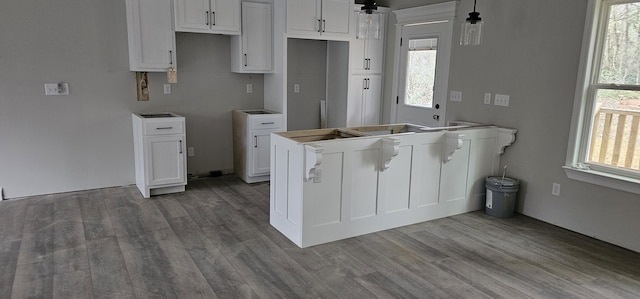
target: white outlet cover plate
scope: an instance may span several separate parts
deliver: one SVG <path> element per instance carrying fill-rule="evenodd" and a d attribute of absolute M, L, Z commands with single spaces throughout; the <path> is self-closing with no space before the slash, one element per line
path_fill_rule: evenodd
<path fill-rule="evenodd" d="M 171 84 L 164 84 L 164 94 L 166 95 L 171 94 Z"/>
<path fill-rule="evenodd" d="M 45 85 L 44 83 L 45 89 L 45 95 L 69 95 L 69 84 L 67 83 L 46 83 Z"/>
<path fill-rule="evenodd" d="M 252 93 L 253 89 L 252 91 L 252 84 L 247 84 L 246 87 L 246 92 L 248 93 Z"/>
<path fill-rule="evenodd" d="M 560 184 L 556 183 L 553 183 L 552 188 L 552 195 L 556 196 L 560 196 L 560 192 L 561 188 Z"/>
<path fill-rule="evenodd" d="M 509 105 L 509 95 L 496 94 L 495 96 L 495 100 L 494 104 L 497 106 L 501 106 L 508 107 Z"/>
<path fill-rule="evenodd" d="M 300 85 L 298 84 L 294 84 L 294 93 L 299 93 L 300 89 Z"/>
<path fill-rule="evenodd" d="M 450 101 L 457 102 L 462 102 L 462 92 L 460 91 L 451 91 L 450 94 Z"/>

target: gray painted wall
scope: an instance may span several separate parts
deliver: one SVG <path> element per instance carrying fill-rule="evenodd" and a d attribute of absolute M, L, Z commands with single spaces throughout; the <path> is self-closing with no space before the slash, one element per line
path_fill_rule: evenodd
<path fill-rule="evenodd" d="M 288 89 L 287 106 L 288 116 L 287 129 L 291 131 L 295 130 L 316 129 L 320 128 L 320 100 L 326 98 L 327 41 L 316 40 L 296 39 L 288 39 L 288 47 L 287 51 L 288 57 L 287 65 L 288 81 L 287 87 Z M 294 92 L 294 84 L 300 84 L 299 94 Z"/>
<path fill-rule="evenodd" d="M 485 22 L 483 44 L 478 47 L 462 47 L 458 45 L 461 24 L 472 9 L 473 0 L 463 0 L 458 3 L 450 70 L 449 90 L 463 91 L 463 103 L 448 102 L 447 120 L 466 120 L 494 124 L 518 129 L 517 140 L 502 156 L 502 165 L 508 165 L 507 175 L 521 179 L 523 183 L 518 199 L 518 211 L 541 220 L 640 252 L 640 235 L 633 233 L 632 228 L 640 227 L 640 196 L 568 179 L 562 169 L 566 155 L 587 0 L 538 0 L 534 1 L 490 0 L 479 0 L 477 9 Z M 484 92 L 509 94 L 511 103 L 507 108 L 483 104 Z M 387 78 L 391 78 L 395 32 L 392 25 L 388 31 Z M 393 9 L 405 8 L 435 3 L 444 1 L 413 0 L 409 1 L 390 1 Z M 388 79 L 385 90 L 386 109 L 391 106 L 391 83 Z M 553 182 L 561 183 L 561 197 L 550 195 Z M 396 23 L 394 16 L 390 24 Z M 385 113 L 388 121 L 388 109 Z"/>
<path fill-rule="evenodd" d="M 229 36 L 177 33 L 178 84 L 173 84 L 173 94 L 164 96 L 162 86 L 166 81 L 166 74 L 150 74 L 151 102 L 136 102 L 134 73 L 128 71 L 127 39 L 124 0 L 112 1 L 90 0 L 40 1 L 0 1 L 0 183 L 6 197 L 11 197 L 134 184 L 133 148 L 130 113 L 137 111 L 172 111 L 185 115 L 187 120 L 187 146 L 195 148 L 196 156 L 188 159 L 188 172 L 195 174 L 207 173 L 211 170 L 232 170 L 231 109 L 263 108 L 263 76 L 230 73 Z M 71 95 L 67 96 L 44 96 L 43 83 L 69 82 Z M 253 94 L 245 93 L 247 83 L 253 83 Z"/>

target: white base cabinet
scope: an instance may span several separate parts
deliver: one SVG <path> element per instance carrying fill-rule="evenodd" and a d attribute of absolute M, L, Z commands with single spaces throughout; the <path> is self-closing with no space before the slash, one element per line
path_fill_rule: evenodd
<path fill-rule="evenodd" d="M 490 126 L 446 129 L 446 130 L 414 128 L 404 132 L 394 129 L 403 125 L 387 125 L 366 128 L 332 129 L 287 132 L 272 135 L 271 150 L 270 223 L 299 247 L 306 247 L 378 231 L 477 210 L 483 207 L 485 190 L 484 183 L 485 177 L 496 174 L 499 170 L 500 153 L 515 140 L 515 130 Z"/>
<path fill-rule="evenodd" d="M 282 114 L 271 113 L 263 110 L 234 110 L 232 115 L 233 123 L 234 168 L 234 173 L 243 180 L 248 183 L 252 183 L 264 181 L 268 181 L 270 177 L 270 141 L 271 133 L 283 132 L 283 118 Z"/>
<path fill-rule="evenodd" d="M 136 185 L 144 197 L 148 198 L 153 195 L 180 192 L 184 191 L 187 183 L 186 178 L 186 139 L 185 118 L 174 113 L 150 114 L 134 114 L 132 118 L 133 129 L 136 181 Z"/>

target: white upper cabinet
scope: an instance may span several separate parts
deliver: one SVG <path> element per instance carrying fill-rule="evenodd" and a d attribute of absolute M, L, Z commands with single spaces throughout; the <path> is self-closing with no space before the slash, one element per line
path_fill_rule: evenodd
<path fill-rule="evenodd" d="M 287 35 L 294 37 L 322 37 L 328 39 L 347 39 L 351 37 L 350 22 L 350 18 L 352 17 L 353 1 L 345 0 L 287 0 Z"/>
<path fill-rule="evenodd" d="M 350 61 L 352 73 L 378 74 L 383 72 L 383 66 L 385 42 L 385 29 L 386 13 L 380 14 L 379 38 L 375 38 L 363 36 L 356 36 L 356 38 L 351 41 L 351 54 Z M 372 25 L 366 30 L 375 30 Z M 354 17 L 357 21 L 356 15 L 359 13 L 354 13 Z"/>
<path fill-rule="evenodd" d="M 127 23 L 130 70 L 135 71 L 154 72 L 152 71 L 164 72 L 170 67 L 174 67 L 176 59 L 175 46 L 175 35 L 173 29 L 171 10 L 171 0 L 126 0 Z"/>
<path fill-rule="evenodd" d="M 268 3 L 260 3 L 242 2 L 242 34 L 239 36 L 231 36 L 231 45 L 232 71 L 240 73 L 267 73 L 272 71 L 273 52 L 272 47 L 273 34 L 272 15 L 272 5 Z"/>
<path fill-rule="evenodd" d="M 240 34 L 240 0 L 174 0 L 175 30 L 181 32 L 187 32 L 206 33 L 236 35 Z"/>

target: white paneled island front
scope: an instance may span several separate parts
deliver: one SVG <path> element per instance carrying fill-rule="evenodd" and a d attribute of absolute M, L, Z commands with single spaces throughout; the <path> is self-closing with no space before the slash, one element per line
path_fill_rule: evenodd
<path fill-rule="evenodd" d="M 484 201 L 484 178 L 498 172 L 500 156 L 505 148 L 515 140 L 516 130 L 487 125 L 454 126 L 435 129 L 402 124 L 343 129 L 326 129 L 272 133 L 271 141 L 270 223 L 299 247 L 306 247 L 369 233 L 482 209 Z"/>

